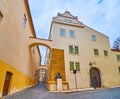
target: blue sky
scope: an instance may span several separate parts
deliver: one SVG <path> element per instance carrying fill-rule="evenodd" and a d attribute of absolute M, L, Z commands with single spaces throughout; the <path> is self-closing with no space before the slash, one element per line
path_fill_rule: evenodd
<path fill-rule="evenodd" d="M 42 38 L 48 38 L 51 22 L 53 17 L 57 16 L 57 14 L 58 12 L 63 13 L 67 10 L 71 12 L 74 16 L 78 16 L 79 21 L 80 21 L 84 24 L 106 35 L 109 37 L 111 48 L 113 44 L 113 42 L 116 38 L 120 36 L 120 0 L 28 0 L 29 2 L 31 12 L 34 25 L 34 26 L 36 33 L 37 37 Z M 44 53 L 41 49 L 41 54 L 45 54 Z"/>

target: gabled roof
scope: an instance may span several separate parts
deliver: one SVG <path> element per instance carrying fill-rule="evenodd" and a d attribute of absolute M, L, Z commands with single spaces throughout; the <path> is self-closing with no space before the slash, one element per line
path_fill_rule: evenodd
<path fill-rule="evenodd" d="M 53 17 L 52 23 L 53 22 L 61 24 L 68 25 L 75 26 L 83 28 L 84 27 L 82 23 L 82 22 L 79 21 L 77 16 L 73 16 L 69 11 L 65 11 L 63 14 L 59 13 L 58 12 L 57 17 Z"/>
<path fill-rule="evenodd" d="M 60 16 L 66 17 L 69 18 L 78 20 L 78 17 L 77 16 L 73 16 L 69 11 L 65 11 L 63 14 L 59 13 L 58 13 L 57 17 Z"/>

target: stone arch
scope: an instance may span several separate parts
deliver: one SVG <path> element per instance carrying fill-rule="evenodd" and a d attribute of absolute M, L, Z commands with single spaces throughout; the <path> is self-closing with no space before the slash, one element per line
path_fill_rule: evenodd
<path fill-rule="evenodd" d="M 100 70 L 98 68 L 94 67 L 92 67 L 89 72 L 90 76 L 90 86 L 93 87 L 101 87 L 101 79 Z"/>
<path fill-rule="evenodd" d="M 29 40 L 29 47 L 31 47 L 37 45 L 41 45 L 46 47 L 50 49 L 51 51 L 52 47 L 52 40 L 43 39 L 39 38 L 30 37 Z"/>
<path fill-rule="evenodd" d="M 50 52 L 52 48 L 48 45 L 43 43 L 32 43 L 30 46 L 30 48 L 37 45 L 37 46 L 42 45 L 40 46 L 44 46 L 50 49 Z"/>

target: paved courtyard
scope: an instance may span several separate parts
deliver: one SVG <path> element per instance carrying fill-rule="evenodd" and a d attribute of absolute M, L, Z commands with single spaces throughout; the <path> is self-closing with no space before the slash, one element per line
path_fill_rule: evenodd
<path fill-rule="evenodd" d="M 120 99 L 120 87 L 118 88 L 104 89 L 100 89 L 89 91 L 78 92 L 72 93 L 60 93 L 52 92 L 48 92 L 44 84 L 41 84 L 41 85 L 29 88 L 25 90 L 21 91 L 9 96 L 2 98 L 3 99 Z"/>

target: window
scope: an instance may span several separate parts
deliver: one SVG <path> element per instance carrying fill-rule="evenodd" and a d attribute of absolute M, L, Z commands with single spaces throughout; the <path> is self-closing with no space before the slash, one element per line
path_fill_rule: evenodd
<path fill-rule="evenodd" d="M 104 56 L 108 56 L 108 51 L 104 50 Z"/>
<path fill-rule="evenodd" d="M 3 15 L 1 11 L 0 12 L 0 21 L 3 17 Z"/>
<path fill-rule="evenodd" d="M 70 34 L 69 32 L 70 38 L 74 38 L 75 37 L 75 33 L 74 30 L 70 30 Z"/>
<path fill-rule="evenodd" d="M 23 24 L 24 28 L 25 28 L 27 20 L 26 15 L 24 13 L 23 20 Z"/>
<path fill-rule="evenodd" d="M 64 22 L 66 22 L 71 23 L 72 21 L 73 20 L 65 19 Z"/>
<path fill-rule="evenodd" d="M 76 67 L 76 70 L 79 71 L 80 71 L 80 66 L 79 62 L 77 62 L 75 63 Z"/>
<path fill-rule="evenodd" d="M 70 62 L 70 71 L 73 71 L 74 69 L 74 62 Z"/>
<path fill-rule="evenodd" d="M 35 53 L 35 47 L 32 47 L 32 51 L 34 55 Z"/>
<path fill-rule="evenodd" d="M 80 63 L 78 62 L 70 62 L 70 71 L 71 71 L 75 70 L 80 71 Z"/>
<path fill-rule="evenodd" d="M 120 55 L 117 55 L 117 61 L 120 61 Z"/>
<path fill-rule="evenodd" d="M 119 72 L 120 74 L 120 67 L 118 67 Z"/>
<path fill-rule="evenodd" d="M 79 54 L 79 51 L 78 46 L 75 46 L 69 45 L 69 53 L 72 54 Z"/>
<path fill-rule="evenodd" d="M 61 37 L 65 37 L 65 29 L 62 29 L 61 27 L 60 31 L 60 35 Z"/>
<path fill-rule="evenodd" d="M 72 54 L 74 53 L 73 48 L 74 47 L 70 45 L 69 48 L 69 53 Z"/>
<path fill-rule="evenodd" d="M 50 58 L 50 51 L 48 54 L 48 58 Z"/>
<path fill-rule="evenodd" d="M 79 54 L 78 46 L 75 46 L 75 54 Z"/>
<path fill-rule="evenodd" d="M 96 35 L 92 35 L 92 41 L 96 41 Z"/>
<path fill-rule="evenodd" d="M 94 49 L 94 55 L 99 55 L 98 49 Z"/>

